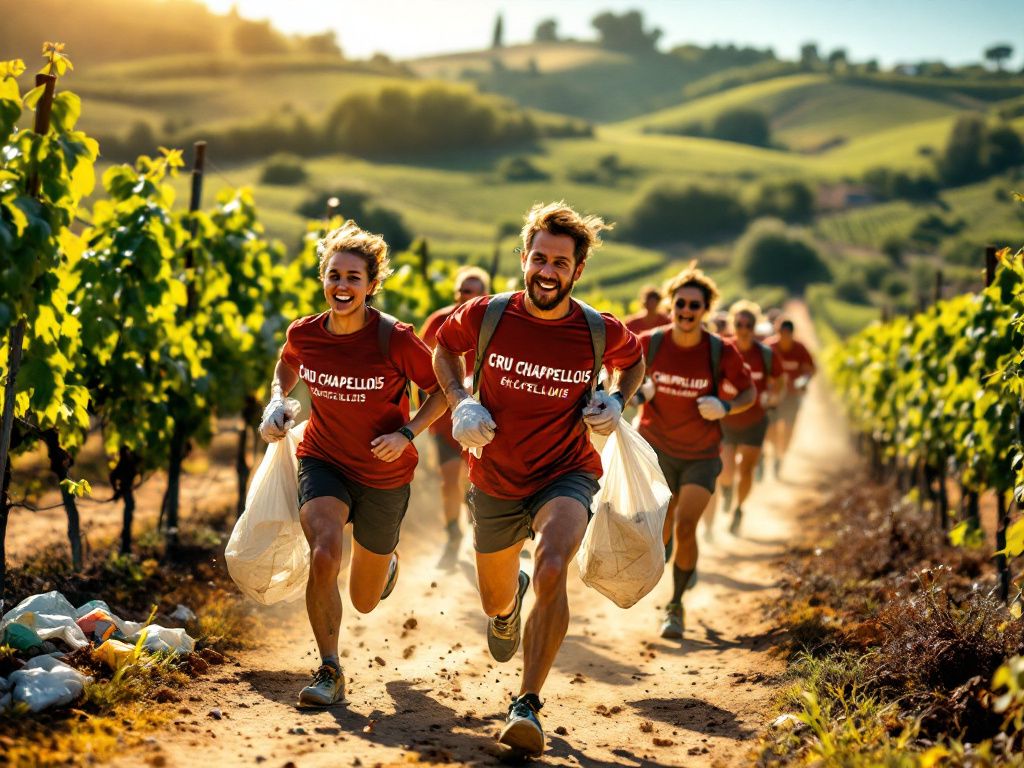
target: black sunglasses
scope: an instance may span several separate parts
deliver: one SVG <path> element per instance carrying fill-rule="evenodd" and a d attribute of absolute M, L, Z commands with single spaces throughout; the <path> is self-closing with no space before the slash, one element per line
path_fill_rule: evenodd
<path fill-rule="evenodd" d="M 734 327 L 738 329 L 754 329 L 754 324 L 747 322 L 735 322 Z"/>
<path fill-rule="evenodd" d="M 677 299 L 674 303 L 675 308 L 681 310 L 687 308 L 692 311 L 696 311 L 704 308 L 704 302 L 693 300 L 688 302 L 686 299 Z"/>

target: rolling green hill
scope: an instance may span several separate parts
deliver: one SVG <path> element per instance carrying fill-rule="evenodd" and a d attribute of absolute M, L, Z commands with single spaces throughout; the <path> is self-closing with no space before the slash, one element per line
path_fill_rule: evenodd
<path fill-rule="evenodd" d="M 797 152 L 814 152 L 844 144 L 886 130 L 954 115 L 964 108 L 963 99 L 954 98 L 953 90 L 928 98 L 899 92 L 880 85 L 854 84 L 824 73 L 807 73 L 777 78 L 732 89 L 634 119 L 623 125 L 636 130 L 670 133 L 680 132 L 695 124 L 709 126 L 718 115 L 729 109 L 744 108 L 762 112 L 770 121 L 774 141 Z"/>

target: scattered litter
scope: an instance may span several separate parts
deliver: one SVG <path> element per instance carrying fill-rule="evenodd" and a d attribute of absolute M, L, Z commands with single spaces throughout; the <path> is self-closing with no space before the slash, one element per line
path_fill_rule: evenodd
<path fill-rule="evenodd" d="M 160 652 L 189 653 L 194 650 L 195 640 L 189 636 L 184 629 L 176 628 L 168 628 L 155 624 L 150 624 L 141 631 L 144 636 L 143 647 L 152 652 Z"/>
<path fill-rule="evenodd" d="M 19 651 L 29 651 L 36 648 L 40 648 L 43 642 L 37 633 L 29 627 L 18 623 L 13 623 L 5 627 L 2 638 L 2 643 L 11 647 Z"/>
<path fill-rule="evenodd" d="M 197 620 L 197 615 L 188 607 L 182 604 L 178 604 L 174 612 L 170 614 L 169 618 L 186 624 Z"/>
<path fill-rule="evenodd" d="M 38 712 L 50 707 L 68 704 L 75 700 L 83 692 L 85 684 L 93 682 L 93 678 L 84 675 L 61 661 L 50 656 L 38 656 L 27 663 L 24 668 L 10 675 L 9 682 L 12 686 L 12 702 L 26 704 L 32 712 Z"/>
<path fill-rule="evenodd" d="M 135 647 L 131 644 L 115 639 L 109 639 L 94 649 L 91 655 L 95 659 L 105 664 L 111 669 L 115 671 L 125 664 L 131 662 L 135 654 Z"/>

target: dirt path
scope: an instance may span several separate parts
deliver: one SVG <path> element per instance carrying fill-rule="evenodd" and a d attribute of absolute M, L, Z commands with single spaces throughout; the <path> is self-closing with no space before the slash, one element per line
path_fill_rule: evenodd
<path fill-rule="evenodd" d="M 467 541 L 458 571 L 448 575 L 433 568 L 442 539 L 436 506 L 437 488 L 423 472 L 402 536 L 403 573 L 395 594 L 371 615 L 359 616 L 347 604 L 342 634 L 349 689 L 347 705 L 328 711 L 304 713 L 292 705 L 318 659 L 301 604 L 265 610 L 260 648 L 239 654 L 239 665 L 200 682 L 192 699 L 183 703 L 174 729 L 158 734 L 143 751 L 126 754 L 114 764 L 137 766 L 140 761 L 170 765 L 386 765 L 411 763 L 493 764 L 501 759 L 494 739 L 510 695 L 517 687 L 521 658 L 500 666 L 488 656 Z M 749 506 L 745 536 L 733 539 L 719 519 L 715 544 L 703 549 L 697 588 L 688 595 L 688 635 L 682 644 L 658 639 L 659 609 L 671 590 L 669 577 L 633 609 L 622 611 L 571 575 L 569 592 L 574 619 L 546 689 L 543 718 L 550 743 L 544 761 L 557 766 L 684 765 L 744 765 L 755 736 L 769 718 L 773 678 L 783 665 L 770 654 L 771 640 L 760 606 L 773 595 L 778 560 L 793 537 L 793 512 L 816 497 L 829 474 L 847 461 L 849 448 L 821 387 L 814 385 L 800 419 L 797 438 L 780 480 L 767 480 Z M 219 707 L 223 720 L 208 714 Z"/>

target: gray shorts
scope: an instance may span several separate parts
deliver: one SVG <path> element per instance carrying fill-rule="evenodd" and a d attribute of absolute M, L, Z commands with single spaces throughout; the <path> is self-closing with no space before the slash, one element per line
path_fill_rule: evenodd
<path fill-rule="evenodd" d="M 799 393 L 787 392 L 786 396 L 780 404 L 773 410 L 772 422 L 782 421 L 790 425 L 795 423 L 803 398 L 803 394 Z"/>
<path fill-rule="evenodd" d="M 571 472 L 553 480 L 550 484 L 524 499 L 503 499 L 491 496 L 471 484 L 468 499 L 473 521 L 475 550 L 481 553 L 495 553 L 510 547 L 523 540 L 534 537 L 533 519 L 544 504 L 556 498 L 569 498 L 579 501 L 586 510 L 589 518 L 592 499 L 600 487 L 595 475 L 582 472 Z"/>
<path fill-rule="evenodd" d="M 323 497 L 334 497 L 345 503 L 349 510 L 348 522 L 353 523 L 353 538 L 364 548 L 376 554 L 385 555 L 392 553 L 398 546 L 400 527 L 407 509 L 410 497 L 410 484 L 391 489 L 378 489 L 363 485 L 345 477 L 342 469 L 328 462 L 312 457 L 299 457 L 298 486 L 300 507 L 312 499 Z"/>
<path fill-rule="evenodd" d="M 723 437 L 723 444 L 743 446 L 761 447 L 764 443 L 769 423 L 767 416 L 765 418 L 747 427 L 731 428 L 724 424 L 722 425 Z"/>
<path fill-rule="evenodd" d="M 685 459 L 672 456 L 655 448 L 659 464 L 665 476 L 670 491 L 674 494 L 685 485 L 695 485 L 705 488 L 710 494 L 715 492 L 717 478 L 723 469 L 723 464 L 720 457 L 705 459 Z"/>

